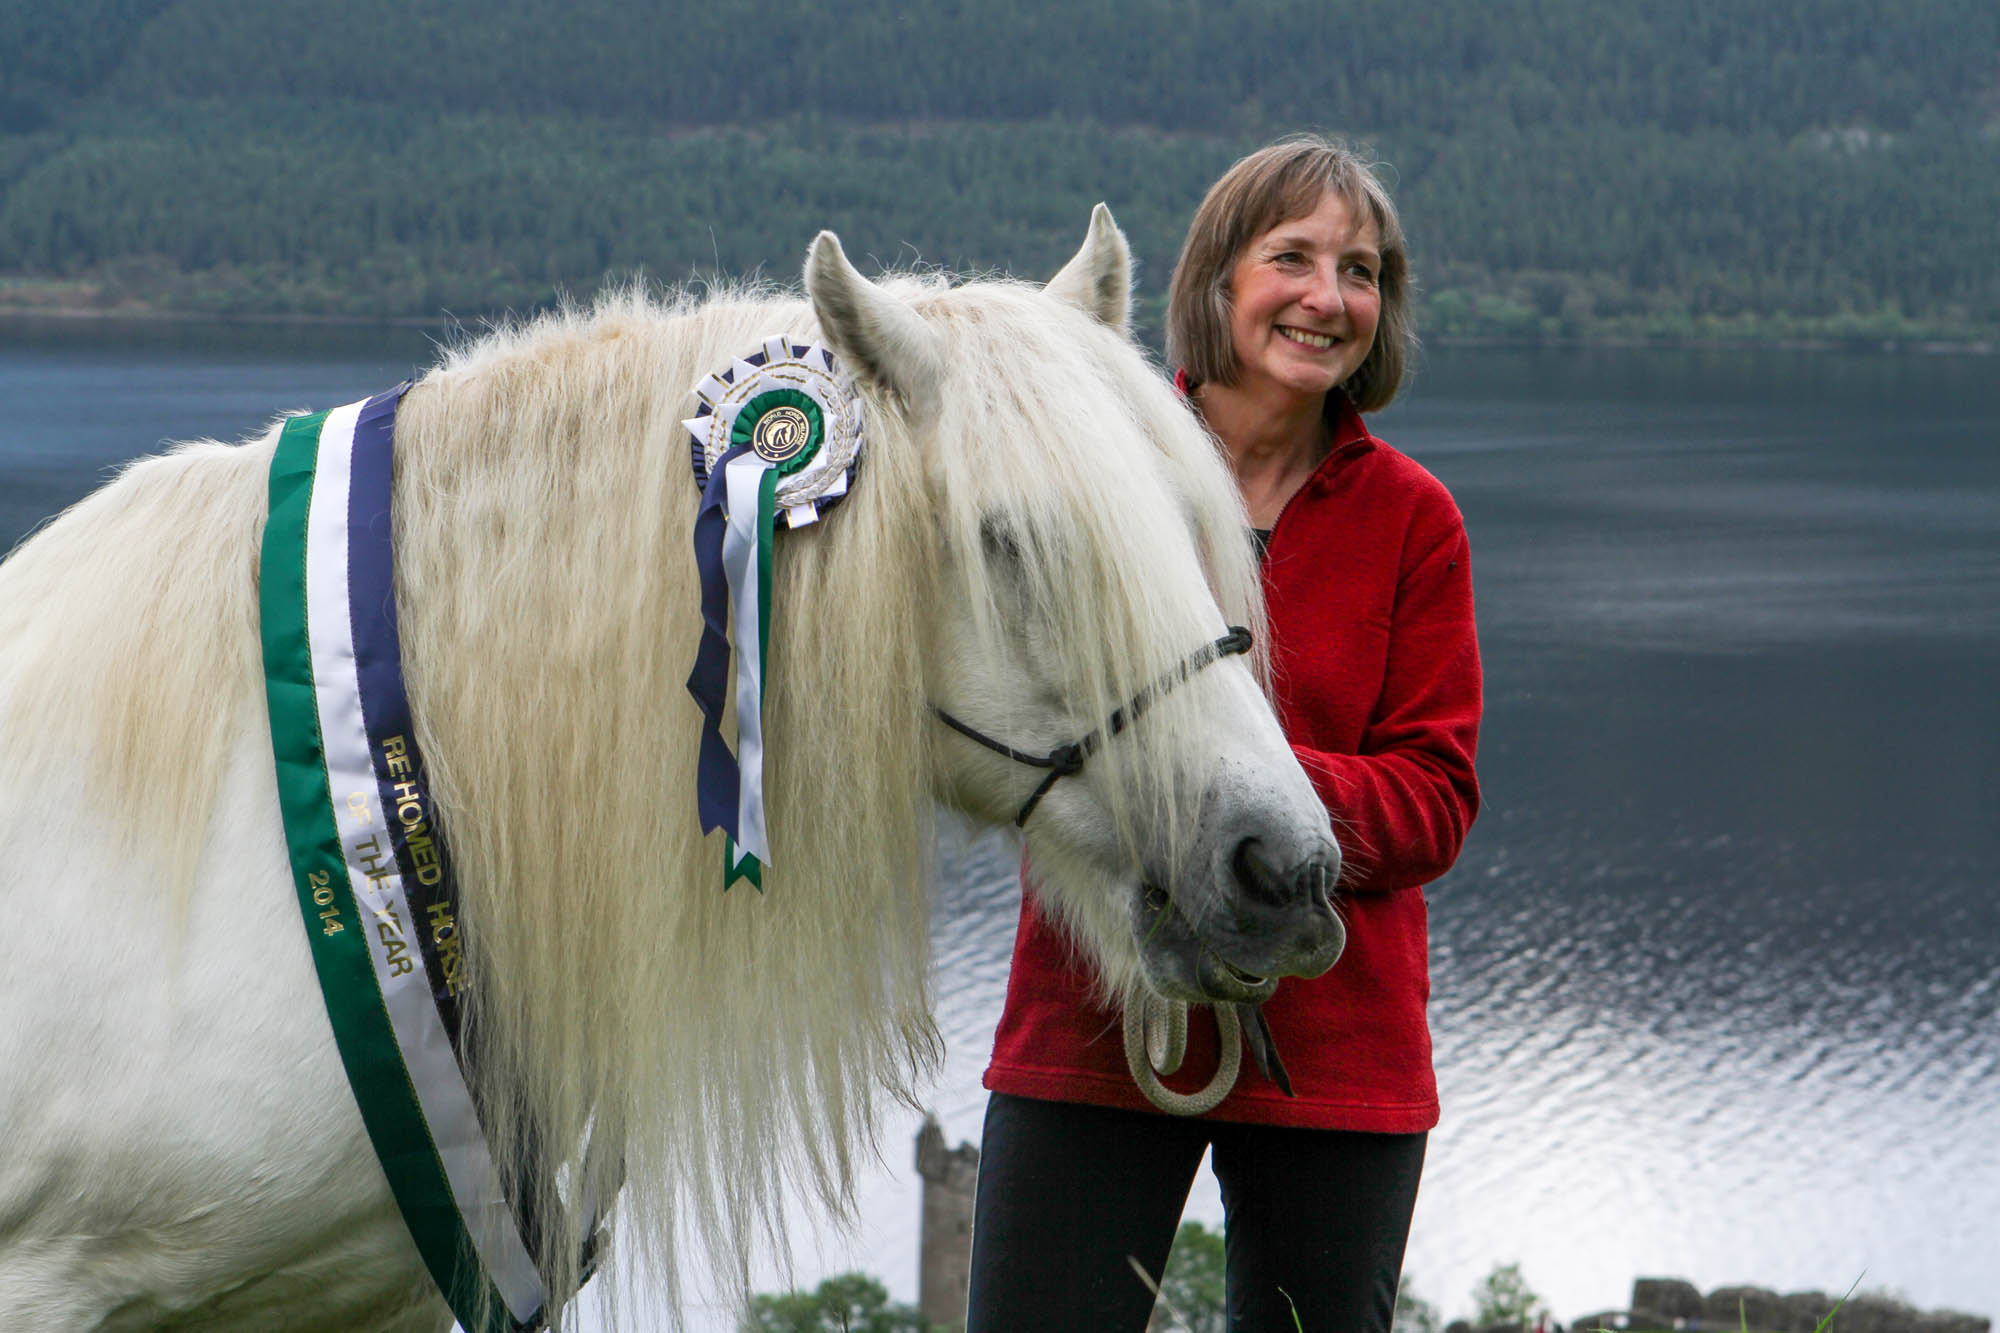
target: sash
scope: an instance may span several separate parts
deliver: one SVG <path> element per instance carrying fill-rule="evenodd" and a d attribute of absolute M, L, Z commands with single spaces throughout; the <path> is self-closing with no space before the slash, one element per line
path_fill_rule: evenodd
<path fill-rule="evenodd" d="M 532 1255 L 538 1228 L 507 1199 L 465 1078 L 458 1003 L 465 984 L 454 891 L 413 731 L 402 676 L 393 587 L 390 514 L 394 414 L 407 383 L 372 399 L 285 422 L 272 462 L 261 561 L 261 638 L 279 798 L 295 885 L 326 1009 L 364 1123 L 408 1230 L 433 1280 L 467 1333 L 508 1333 L 545 1326 L 550 1296 Z"/>

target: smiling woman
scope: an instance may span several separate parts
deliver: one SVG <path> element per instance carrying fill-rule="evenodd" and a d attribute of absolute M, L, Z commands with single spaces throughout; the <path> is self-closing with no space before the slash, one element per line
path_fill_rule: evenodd
<path fill-rule="evenodd" d="M 1210 1151 L 1227 1210 L 1230 1327 L 1388 1330 L 1427 1134 L 1439 1114 L 1424 1007 L 1429 993 L 1424 885 L 1451 866 L 1478 805 L 1472 762 L 1482 698 L 1466 540 L 1456 505 L 1434 477 L 1369 433 L 1360 416 L 1395 397 L 1413 335 L 1403 237 L 1392 203 L 1370 170 L 1344 147 L 1302 137 L 1240 161 L 1213 188 L 1195 216 L 1171 288 L 1168 341 L 1183 391 L 1222 447 L 1263 546 L 1276 704 L 1288 739 L 1331 816 L 1345 852 L 1340 901 L 1347 951 L 1331 970 L 1251 986 L 1221 958 L 1194 969 L 1216 1014 L 1193 1016 L 1184 1051 L 1148 1051 L 1132 1020 L 1101 1008 L 1086 967 L 1050 921 L 1032 848 L 1012 973 L 985 1085 L 992 1090 L 975 1214 L 970 1329 L 1140 1330 L 1154 1299 L 1126 1257 L 1159 1274 L 1196 1167 Z M 1258 1060 L 1230 1089 L 1236 1023 Z M 1220 1062 L 1225 1096 L 1186 1098 Z M 1181 1083 L 1161 1096 L 1142 1060 Z M 1263 849 L 1244 847 L 1238 859 L 1254 868 Z"/>
<path fill-rule="evenodd" d="M 1382 307 L 1380 226 L 1337 193 L 1325 191 L 1307 215 L 1282 221 L 1251 240 L 1228 268 L 1230 312 L 1228 330 L 1235 370 L 1204 397 L 1202 410 L 1212 428 L 1229 446 L 1254 527 L 1267 531 L 1321 456 L 1318 425 L 1326 395 L 1355 377 L 1373 349 Z"/>

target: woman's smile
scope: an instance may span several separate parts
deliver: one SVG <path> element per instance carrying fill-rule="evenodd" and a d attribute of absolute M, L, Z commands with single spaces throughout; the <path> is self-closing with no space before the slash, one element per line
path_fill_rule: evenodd
<path fill-rule="evenodd" d="M 1279 333 L 1290 340 L 1311 348 L 1324 349 L 1332 347 L 1337 340 L 1331 335 L 1316 333 L 1288 326 L 1279 326 Z"/>

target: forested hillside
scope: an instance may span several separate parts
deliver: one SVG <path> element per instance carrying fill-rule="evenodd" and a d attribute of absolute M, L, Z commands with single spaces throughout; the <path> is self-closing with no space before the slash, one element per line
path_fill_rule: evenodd
<path fill-rule="evenodd" d="M 1109 200 L 1140 252 L 1143 310 L 1155 312 L 1186 219 L 1207 181 L 1242 151 L 1289 129 L 1323 129 L 1363 141 L 1384 164 L 1406 215 L 1433 336 L 1994 338 L 2000 324 L 2000 3 L 1967 0 L 1083 0 L 1062 7 L 962 0 L 719 0 L 701 5 L 601 0 L 0 0 L 0 299 L 231 311 L 430 315 L 529 306 L 637 269 L 671 282 L 717 271 L 791 279 L 808 238 L 824 225 L 881 262 L 1048 273 L 1074 245 L 1091 202 Z"/>

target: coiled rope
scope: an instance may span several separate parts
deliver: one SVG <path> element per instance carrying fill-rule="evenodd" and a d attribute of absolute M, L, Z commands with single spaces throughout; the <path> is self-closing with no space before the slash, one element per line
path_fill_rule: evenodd
<path fill-rule="evenodd" d="M 1185 1054 L 1188 1004 L 1149 993 L 1125 1005 L 1123 1025 L 1125 1051 L 1129 1072 L 1152 1105 L 1170 1114 L 1189 1116 L 1205 1114 L 1221 1103 L 1234 1086 L 1241 1064 L 1242 1040 L 1240 1021 L 1234 1004 L 1213 1006 L 1220 1039 L 1218 1067 L 1209 1084 L 1197 1093 L 1183 1094 L 1163 1086 L 1158 1075 L 1171 1075 L 1179 1069 Z"/>

